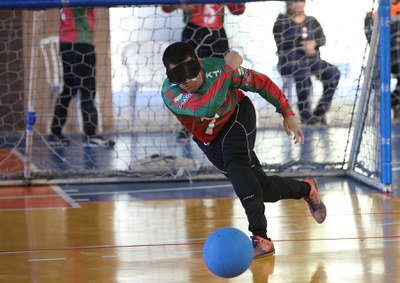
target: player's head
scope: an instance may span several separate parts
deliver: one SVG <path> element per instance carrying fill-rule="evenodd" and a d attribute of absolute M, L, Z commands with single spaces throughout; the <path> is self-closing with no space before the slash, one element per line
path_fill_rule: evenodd
<path fill-rule="evenodd" d="M 170 69 L 170 65 L 177 65 L 185 61 L 187 61 L 187 58 L 193 59 L 197 59 L 197 57 L 194 49 L 190 44 L 183 42 L 175 42 L 168 46 L 164 52 L 163 57 L 162 56 L 163 63 L 167 70 L 168 72 Z"/>
<path fill-rule="evenodd" d="M 303 0 L 292 0 L 294 1 L 287 2 L 286 6 L 287 12 L 285 12 L 289 15 L 304 14 L 305 2 L 307 1 Z"/>
<path fill-rule="evenodd" d="M 190 44 L 182 42 L 177 42 L 168 46 L 164 52 L 162 60 L 167 72 L 166 71 L 167 76 L 171 82 L 178 85 L 186 91 L 192 92 L 200 87 L 202 82 L 201 77 L 200 70 L 201 72 L 201 66 L 194 49 Z"/>

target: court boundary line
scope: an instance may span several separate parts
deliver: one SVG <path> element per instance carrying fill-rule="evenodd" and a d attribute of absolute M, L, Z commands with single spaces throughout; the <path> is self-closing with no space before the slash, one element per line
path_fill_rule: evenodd
<path fill-rule="evenodd" d="M 143 244 L 121 245 L 105 245 L 89 246 L 71 247 L 49 248 L 28 249 L 24 249 L 11 251 L 0 250 L 0 255 L 10 254 L 25 253 L 45 252 L 52 251 L 65 251 L 103 249 L 135 248 L 148 247 L 188 246 L 193 245 L 203 245 L 207 239 L 205 237 L 204 240 L 199 241 L 175 243 Z M 274 243 L 299 242 L 324 241 L 336 241 L 351 240 L 355 241 L 378 240 L 387 239 L 400 240 L 400 236 L 394 236 L 381 236 L 359 237 L 350 237 L 328 238 L 311 238 L 289 239 L 282 239 L 278 240 L 274 239 Z"/>

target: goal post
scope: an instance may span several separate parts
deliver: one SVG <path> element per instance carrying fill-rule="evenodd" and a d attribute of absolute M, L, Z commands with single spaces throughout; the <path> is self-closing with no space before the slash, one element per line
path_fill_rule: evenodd
<path fill-rule="evenodd" d="M 387 189 L 388 192 L 392 183 L 392 163 L 391 130 L 391 117 L 387 114 L 391 112 L 391 86 L 390 81 L 391 73 L 390 75 L 391 63 L 391 47 L 390 40 L 391 42 L 390 25 L 390 0 L 381 0 L 379 8 L 380 28 L 380 38 L 379 42 L 380 50 L 379 56 L 380 68 L 379 67 L 380 75 L 380 116 L 381 152 L 382 159 L 381 170 L 381 181 Z"/>
<path fill-rule="evenodd" d="M 5 35 L 1 40 L 5 60 L 0 66 L 0 85 L 2 105 L 0 111 L 0 184 L 17 184 L 27 180 L 32 183 L 51 183 L 120 182 L 210 179 L 222 178 L 192 141 L 176 139 L 181 127 L 177 120 L 166 108 L 160 96 L 161 85 L 165 77 L 165 69 L 161 61 L 162 53 L 170 43 L 180 40 L 184 25 L 182 11 L 167 13 L 160 8 L 164 4 L 181 4 L 181 1 L 137 1 L 29 0 L 13 1 L 5 0 L 0 3 L 0 21 Z M 315 127 L 301 124 L 306 138 L 305 146 L 293 145 L 282 128 L 282 118 L 275 113 L 275 109 L 257 94 L 247 93 L 256 107 L 258 134 L 256 144 L 256 151 L 266 173 L 298 177 L 307 175 L 320 176 L 352 176 L 383 190 L 390 190 L 391 177 L 390 118 L 382 113 L 389 111 L 387 102 L 388 92 L 390 100 L 390 73 L 382 74 L 382 66 L 387 63 L 387 50 L 381 46 L 391 40 L 381 35 L 369 46 L 365 40 L 363 22 L 365 14 L 376 5 L 375 1 L 354 1 L 340 0 L 327 3 L 323 0 L 306 1 L 306 13 L 320 20 L 328 41 L 321 49 L 322 58 L 340 68 L 341 76 L 331 107 L 327 115 L 328 125 Z M 95 7 L 96 93 L 96 104 L 99 114 L 98 133 L 117 142 L 114 149 L 84 148 L 79 93 L 69 104 L 67 123 L 63 131 L 71 140 L 71 145 L 59 148 L 49 145 L 48 138 L 55 100 L 62 88 L 62 68 L 58 54 L 59 9 L 65 7 Z M 225 8 L 224 24 L 231 49 L 238 50 L 244 59 L 243 66 L 265 73 L 282 88 L 285 83 L 293 109 L 298 112 L 295 84 L 280 75 L 277 66 L 276 45 L 271 31 L 278 14 L 285 12 L 285 1 L 219 1 L 219 3 L 246 2 L 246 11 L 241 15 L 233 15 Z M 313 106 L 321 98 L 322 84 L 313 76 Z M 338 13 L 343 18 L 352 18 L 354 24 L 348 25 L 337 18 Z M 212 4 L 205 0 L 184 2 Z M 379 25 L 375 25 L 375 35 L 379 30 Z M 387 0 L 381 0 L 384 8 Z M 377 74 L 380 65 L 381 73 Z"/>
<path fill-rule="evenodd" d="M 390 1 L 386 0 L 381 0 L 379 7 L 379 15 L 374 22 L 370 44 L 370 49 L 367 63 L 364 69 L 364 79 L 360 99 L 358 113 L 355 122 L 355 133 L 352 144 L 349 175 L 381 190 L 387 192 L 391 191 L 392 177 L 391 118 L 391 104 L 390 99 L 391 80 L 390 67 L 391 63 L 390 56 Z M 364 141 L 369 139 L 375 140 L 376 146 Z"/>

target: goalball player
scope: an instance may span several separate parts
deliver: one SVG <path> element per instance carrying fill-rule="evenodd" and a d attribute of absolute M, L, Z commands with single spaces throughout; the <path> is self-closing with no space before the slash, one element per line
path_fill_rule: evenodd
<path fill-rule="evenodd" d="M 194 140 L 214 166 L 229 179 L 246 213 L 252 238 L 255 258 L 273 255 L 275 251 L 273 243 L 267 234 L 267 223 L 264 202 L 274 202 L 284 199 L 305 199 L 312 215 L 318 223 L 324 222 L 326 215 L 326 209 L 318 194 L 318 182 L 313 178 L 306 178 L 302 181 L 278 176 L 267 176 L 262 168 L 254 150 L 256 135 L 256 112 L 251 100 L 245 95 L 244 91 L 249 91 L 257 93 L 276 107 L 276 111 L 282 115 L 284 129 L 288 135 L 294 134 L 294 143 L 304 143 L 304 136 L 294 117 L 294 113 L 282 91 L 268 76 L 253 70 L 241 67 L 242 57 L 235 51 L 228 52 L 224 58 L 210 58 L 198 59 L 193 48 L 190 44 L 182 42 L 176 42 L 167 47 L 162 58 L 166 70 L 167 78 L 162 87 L 162 97 L 164 102 L 169 109 L 177 118 L 193 135 Z"/>

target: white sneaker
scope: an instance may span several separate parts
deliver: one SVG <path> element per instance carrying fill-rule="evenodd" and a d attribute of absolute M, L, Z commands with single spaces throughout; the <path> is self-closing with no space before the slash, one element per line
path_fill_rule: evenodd
<path fill-rule="evenodd" d="M 94 135 L 96 136 L 89 136 L 85 138 L 84 147 L 99 147 L 110 148 L 114 147 L 115 143 L 114 141 L 105 139 L 105 138 L 99 135 Z"/>

